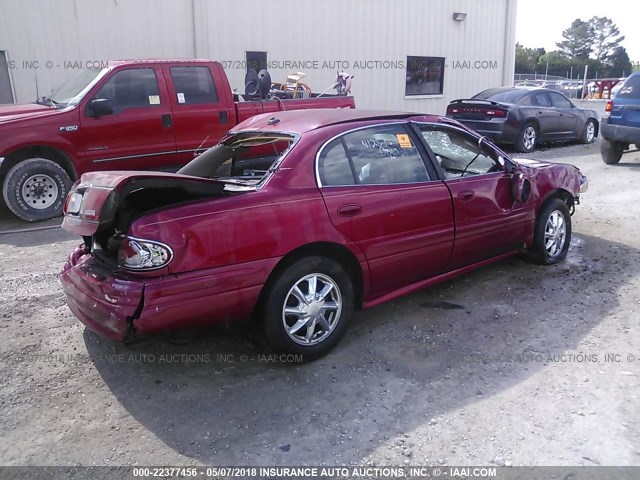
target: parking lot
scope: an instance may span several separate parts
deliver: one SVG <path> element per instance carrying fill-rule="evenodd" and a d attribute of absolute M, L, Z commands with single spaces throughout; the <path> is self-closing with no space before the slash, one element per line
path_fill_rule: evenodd
<path fill-rule="evenodd" d="M 177 342 L 155 341 L 128 347 L 106 341 L 84 329 L 67 308 L 56 276 L 78 239 L 57 228 L 0 235 L 0 330 L 3 340 L 0 345 L 0 461 L 6 465 L 186 465 L 203 463 L 217 465 L 407 465 L 640 465 L 640 334 L 636 328 L 640 306 L 640 205 L 637 200 L 640 153 L 625 155 L 618 166 L 606 166 L 600 159 L 598 142 L 592 145 L 574 145 L 541 149 L 526 157 L 566 162 L 579 166 L 591 182 L 573 218 L 574 237 L 567 261 L 552 267 L 535 266 L 516 257 L 382 306 L 358 313 L 343 341 L 329 356 L 305 365 L 292 358 L 273 355 L 238 332 Z M 2 213 L 4 231 L 25 227 Z M 43 225 L 55 226 L 59 219 Z"/>

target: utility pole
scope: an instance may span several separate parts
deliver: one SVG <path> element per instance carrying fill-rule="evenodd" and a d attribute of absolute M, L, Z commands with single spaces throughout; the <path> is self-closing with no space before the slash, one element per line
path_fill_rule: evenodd
<path fill-rule="evenodd" d="M 545 77 L 545 81 L 547 81 L 548 77 L 548 70 L 549 62 L 547 59 L 546 66 Z"/>

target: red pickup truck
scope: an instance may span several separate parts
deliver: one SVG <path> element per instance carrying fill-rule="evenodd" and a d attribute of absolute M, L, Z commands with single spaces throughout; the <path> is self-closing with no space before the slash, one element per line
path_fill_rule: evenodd
<path fill-rule="evenodd" d="M 204 60 L 144 60 L 140 61 L 111 61 L 106 68 L 80 70 L 47 97 L 33 104 L 0 106 L 0 175 L 5 203 L 14 214 L 27 221 L 38 221 L 61 215 L 64 202 L 72 184 L 82 173 L 99 170 L 171 170 L 188 163 L 198 151 L 216 144 L 228 130 L 245 119 L 260 113 L 315 108 L 355 108 L 353 96 L 324 95 L 320 98 L 314 94 L 304 99 L 288 99 L 257 100 L 232 92 L 228 79 L 220 63 Z"/>

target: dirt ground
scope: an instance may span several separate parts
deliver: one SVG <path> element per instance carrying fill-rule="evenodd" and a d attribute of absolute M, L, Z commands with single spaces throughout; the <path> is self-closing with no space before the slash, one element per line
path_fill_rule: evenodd
<path fill-rule="evenodd" d="M 640 465 L 640 196 L 640 153 L 626 155 L 618 166 L 605 166 L 600 159 L 597 145 L 546 148 L 528 157 L 571 162 L 580 167 L 592 183 L 573 219 L 574 238 L 567 261 L 553 267 L 539 267 L 514 258 L 357 315 L 342 343 L 327 357 L 306 365 L 271 357 L 237 333 L 199 339 L 180 345 L 159 341 L 128 348 L 102 339 L 83 328 L 67 309 L 56 274 L 78 240 L 58 229 L 0 236 L 0 464 L 9 465 L 343 465 L 352 464 L 401 465 Z"/>

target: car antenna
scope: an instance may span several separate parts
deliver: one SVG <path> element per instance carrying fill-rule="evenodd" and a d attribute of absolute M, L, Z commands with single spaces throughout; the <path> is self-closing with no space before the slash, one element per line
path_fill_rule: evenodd
<path fill-rule="evenodd" d="M 202 147 L 208 139 L 210 136 L 211 135 L 207 135 L 207 136 L 203 141 L 194 151 L 194 158 L 200 155 L 202 153 L 198 153 L 198 152 Z"/>

